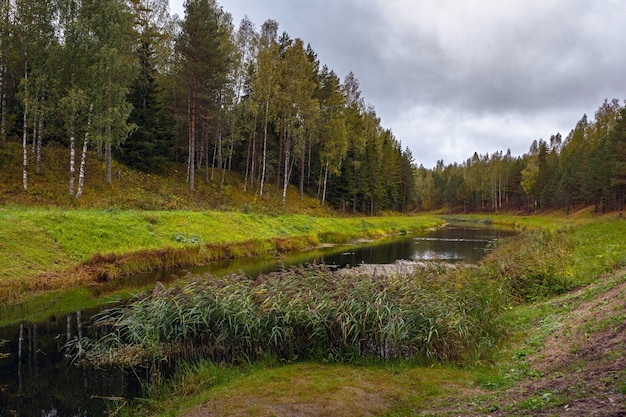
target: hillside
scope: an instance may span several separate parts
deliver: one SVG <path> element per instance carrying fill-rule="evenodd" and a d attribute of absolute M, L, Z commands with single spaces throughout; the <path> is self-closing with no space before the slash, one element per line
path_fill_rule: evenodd
<path fill-rule="evenodd" d="M 109 208 L 159 210 L 175 210 L 179 209 L 202 210 L 208 209 L 251 212 L 270 214 L 289 213 L 316 215 L 336 215 L 332 209 L 323 208 L 317 200 L 306 195 L 301 199 L 296 189 L 292 187 L 288 190 L 287 204 L 283 208 L 280 196 L 276 193 L 273 184 L 266 183 L 264 197 L 260 198 L 256 189 L 244 192 L 244 178 L 239 174 L 226 171 L 224 185 L 220 188 L 222 172 L 216 169 L 213 173 L 213 180 L 205 181 L 204 169 L 197 171 L 196 192 L 189 191 L 186 181 L 186 169 L 184 164 L 175 164 L 162 175 L 146 174 L 132 169 L 116 161 L 113 162 L 113 183 L 106 184 L 104 162 L 99 161 L 95 151 L 90 151 L 87 162 L 83 197 L 72 200 L 69 196 L 69 149 L 53 142 L 44 147 L 42 154 L 42 174 L 36 174 L 33 160 L 29 161 L 28 191 L 24 191 L 22 183 L 22 147 L 16 142 L 9 142 L 4 150 L 0 148 L 0 206 L 12 205 L 38 207 L 83 208 L 105 209 Z M 81 158 L 77 157 L 77 169 Z"/>

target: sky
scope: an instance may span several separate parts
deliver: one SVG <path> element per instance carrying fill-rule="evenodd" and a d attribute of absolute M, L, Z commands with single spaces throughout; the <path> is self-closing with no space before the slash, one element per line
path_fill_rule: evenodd
<path fill-rule="evenodd" d="M 300 38 L 317 53 L 321 65 L 326 65 L 342 79 L 351 70 L 358 79 L 363 99 L 374 107 L 383 128 L 390 129 L 403 146 L 411 149 L 416 164 L 432 169 L 440 159 L 446 164 L 465 161 L 476 152 L 482 155 L 509 149 L 515 157 L 526 153 L 534 140 L 545 139 L 559 132 L 565 138 L 585 113 L 591 118 L 605 99 L 618 98 L 622 103 L 626 96 L 626 0 L 240 0 L 217 0 L 223 9 L 231 14 L 236 28 L 246 14 L 259 30 L 264 21 L 271 18 L 279 22 L 279 33 L 287 32 L 292 39 Z M 169 0 L 172 12 L 184 17 L 183 0 Z"/>

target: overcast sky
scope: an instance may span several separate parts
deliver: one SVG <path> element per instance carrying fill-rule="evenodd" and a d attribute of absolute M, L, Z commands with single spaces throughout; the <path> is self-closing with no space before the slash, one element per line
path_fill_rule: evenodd
<path fill-rule="evenodd" d="M 336 72 L 341 79 L 351 70 L 358 78 L 365 101 L 374 106 L 384 128 L 390 128 L 398 140 L 412 150 L 416 163 L 432 169 L 440 158 L 446 163 L 463 162 L 476 151 L 481 154 L 510 149 L 514 155 L 526 154 L 533 140 L 546 139 L 557 132 L 565 137 L 585 113 L 591 118 L 605 98 L 626 99 L 626 1 L 621 0 L 223 0 L 218 2 L 232 15 L 236 28 L 245 14 L 259 28 L 269 17 L 279 22 L 279 33 L 285 31 L 293 38 L 300 38 L 317 52 L 320 62 Z M 182 0 L 170 0 L 172 12 L 184 16 Z"/>

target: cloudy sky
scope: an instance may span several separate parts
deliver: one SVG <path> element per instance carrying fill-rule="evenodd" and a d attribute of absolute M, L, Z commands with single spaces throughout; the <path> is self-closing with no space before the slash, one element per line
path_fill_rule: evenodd
<path fill-rule="evenodd" d="M 279 22 L 279 32 L 285 31 L 293 38 L 299 37 L 316 51 L 320 60 L 342 78 L 351 70 L 357 76 L 365 101 L 374 106 L 384 128 L 390 128 L 401 143 L 412 150 L 416 163 L 431 168 L 442 158 L 445 163 L 462 162 L 477 152 L 481 154 L 510 149 L 515 156 L 527 152 L 532 141 L 560 133 L 565 137 L 585 113 L 591 117 L 605 98 L 626 99 L 626 1 L 619 0 L 260 0 L 217 0 L 232 15 L 236 28 L 245 14 L 259 28 L 268 17 Z M 183 0 L 170 0 L 172 11 L 183 17 Z"/>

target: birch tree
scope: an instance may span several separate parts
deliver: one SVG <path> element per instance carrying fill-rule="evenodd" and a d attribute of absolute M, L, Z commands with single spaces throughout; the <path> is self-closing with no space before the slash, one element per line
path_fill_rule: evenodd
<path fill-rule="evenodd" d="M 268 20 L 263 24 L 260 37 L 260 41 L 256 61 L 256 70 L 251 83 L 251 91 L 252 99 L 260 109 L 263 119 L 263 140 L 261 170 L 261 175 L 259 189 L 259 196 L 263 197 L 267 168 L 268 142 L 268 130 L 270 119 L 273 118 L 273 110 L 275 106 L 272 105 L 279 88 L 279 50 L 277 40 L 278 23 L 273 20 Z"/>
<path fill-rule="evenodd" d="M 252 22 L 245 16 L 240 23 L 239 27 L 233 38 L 234 51 L 232 55 L 232 62 L 230 78 L 232 91 L 231 120 L 230 135 L 229 158 L 232 159 L 233 148 L 237 138 L 241 138 L 241 128 L 237 125 L 239 121 L 243 121 L 244 117 L 245 106 L 242 105 L 242 101 L 247 92 L 246 84 L 249 76 L 250 70 L 253 66 L 256 53 L 256 47 L 258 44 L 258 35 L 255 30 Z M 254 161 L 254 152 L 248 152 L 247 161 L 250 160 Z M 255 146 L 254 135 L 250 139 L 252 149 L 255 150 Z M 248 177 L 248 172 L 246 172 L 244 190 L 247 185 Z M 252 170 L 254 173 L 254 164 L 252 164 Z"/>
<path fill-rule="evenodd" d="M 21 89 L 20 94 L 23 107 L 22 130 L 23 164 L 23 189 L 28 190 L 28 143 L 29 125 L 32 126 L 33 136 L 33 148 L 39 152 L 37 159 L 40 163 L 41 146 L 36 146 L 37 137 L 36 125 L 43 129 L 43 107 L 41 103 L 51 87 L 52 83 L 50 61 L 56 41 L 53 24 L 55 10 L 52 3 L 44 0 L 17 0 L 15 4 L 16 15 L 15 38 L 19 43 L 23 56 L 23 77 L 20 83 Z M 37 117 L 40 117 L 41 125 L 39 125 Z"/>
<path fill-rule="evenodd" d="M 109 185 L 112 181 L 112 147 L 121 144 L 132 130 L 132 126 L 127 123 L 132 107 L 126 98 L 131 84 L 137 75 L 137 61 L 132 54 L 132 42 L 131 33 L 133 26 L 132 16 L 128 7 L 119 0 L 101 0 L 96 3 L 95 13 L 91 15 L 91 26 L 95 36 L 96 46 L 95 60 L 93 68 L 94 86 L 97 100 L 94 104 L 95 110 L 93 117 L 94 129 L 101 132 L 100 136 L 102 140 L 105 153 L 106 181 Z"/>
<path fill-rule="evenodd" d="M 321 132 L 320 149 L 320 161 L 323 173 L 321 205 L 325 206 L 328 179 L 329 175 L 334 175 L 340 172 L 341 165 L 346 155 L 348 148 L 348 139 L 344 113 L 345 107 L 345 98 L 342 93 L 339 79 L 334 72 L 324 68 L 321 74 L 321 84 L 320 88 L 322 92 L 320 99 L 320 111 L 322 120 L 321 123 L 323 127 Z"/>
<path fill-rule="evenodd" d="M 87 68 L 91 66 L 91 58 L 93 54 L 93 43 L 88 34 L 88 26 L 86 8 L 82 1 L 72 0 L 60 0 L 58 4 L 60 13 L 59 23 L 62 40 L 59 61 L 61 66 L 67 70 L 62 72 L 59 82 L 60 88 L 59 114 L 63 118 L 66 131 L 69 137 L 69 196 L 73 199 L 76 195 L 76 147 L 77 135 L 84 130 L 86 117 L 86 106 L 89 107 L 87 92 L 90 88 L 91 80 Z"/>
<path fill-rule="evenodd" d="M 281 127 L 280 137 L 284 139 L 284 153 L 282 195 L 282 205 L 286 204 L 287 187 L 289 183 L 292 170 L 292 164 L 301 153 L 299 151 L 305 142 L 305 137 L 307 116 L 316 110 L 317 102 L 312 98 L 315 90 L 315 83 L 311 80 L 312 64 L 307 57 L 302 40 L 298 38 L 286 50 L 282 61 L 281 76 L 281 87 L 278 94 L 277 107 L 277 117 L 276 121 Z"/>

